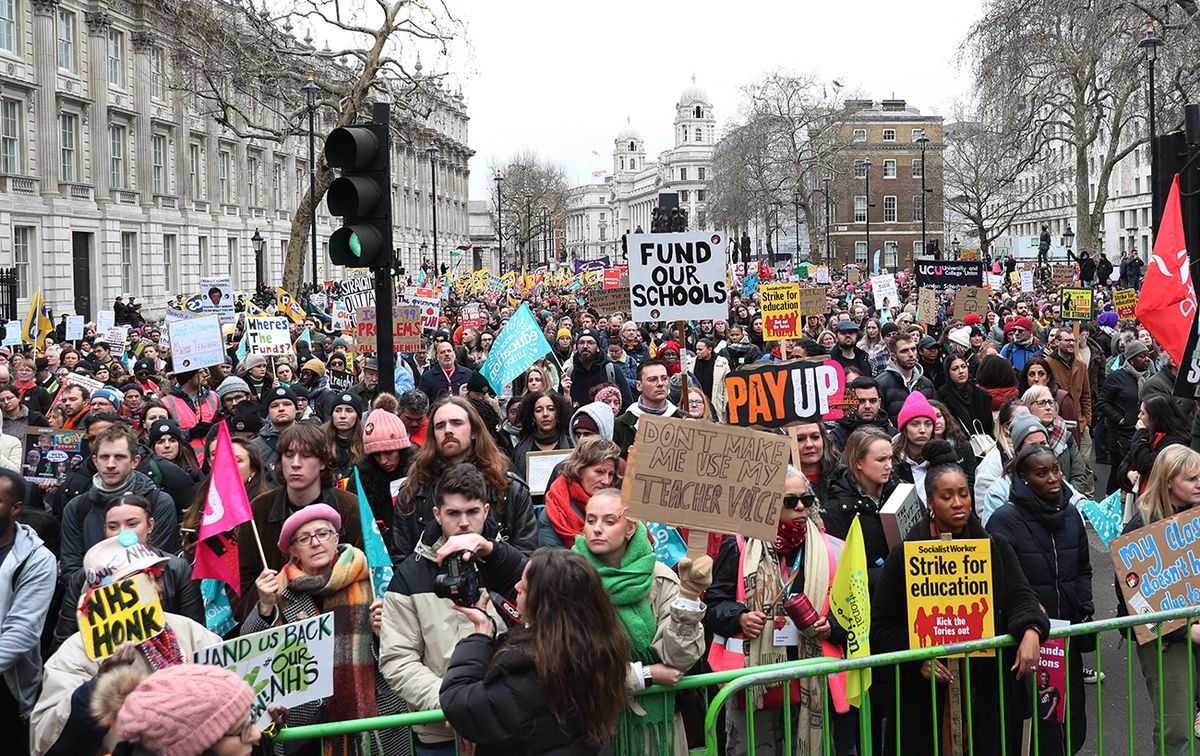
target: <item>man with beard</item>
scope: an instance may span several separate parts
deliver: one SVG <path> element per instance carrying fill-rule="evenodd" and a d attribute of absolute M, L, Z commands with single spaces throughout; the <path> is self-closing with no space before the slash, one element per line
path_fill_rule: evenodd
<path fill-rule="evenodd" d="M 863 425 L 875 425 L 893 437 L 898 431 L 891 424 L 881 405 L 880 391 L 877 382 L 868 376 L 861 376 L 848 383 L 847 390 L 853 392 L 856 404 L 855 412 L 851 415 L 845 415 L 834 423 L 830 431 L 830 437 L 838 450 L 844 449 L 846 441 L 852 432 Z"/>
<path fill-rule="evenodd" d="M 459 395 L 461 387 L 470 379 L 472 371 L 456 363 L 455 346 L 447 340 L 437 344 L 435 353 L 437 362 L 422 375 L 418 388 L 422 391 L 433 401 L 447 394 L 455 396 Z"/>
<path fill-rule="evenodd" d="M 600 352 L 598 332 L 590 329 L 582 329 L 577 334 L 575 340 L 575 351 L 569 365 L 564 368 L 571 379 L 570 397 L 575 406 L 581 406 L 592 401 L 590 394 L 592 388 L 602 383 L 613 383 L 621 393 L 623 407 L 629 405 L 632 400 L 629 385 L 622 370 L 611 362 L 607 355 Z"/>
<path fill-rule="evenodd" d="M 837 322 L 836 331 L 837 345 L 832 349 L 831 358 L 842 365 L 844 369 L 855 367 L 860 375 L 870 377 L 873 373 L 870 359 L 866 352 L 857 346 L 859 327 L 853 320 L 848 319 Z"/>
<path fill-rule="evenodd" d="M 1033 323 L 1029 317 L 1023 315 L 1008 323 L 1005 327 L 1005 336 L 1012 340 L 1001 348 L 1001 355 L 1012 363 L 1015 370 L 1019 375 L 1030 359 L 1041 354 L 1042 350 L 1033 338 Z"/>

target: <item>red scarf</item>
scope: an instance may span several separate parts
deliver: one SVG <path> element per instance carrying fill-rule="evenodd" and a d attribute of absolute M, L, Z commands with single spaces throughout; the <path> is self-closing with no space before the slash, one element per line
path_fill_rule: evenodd
<path fill-rule="evenodd" d="M 579 512 L 585 509 L 589 496 L 579 482 L 570 480 L 564 475 L 560 475 L 551 485 L 545 495 L 545 510 L 551 525 L 566 548 L 572 548 L 576 537 L 582 534 L 584 529 L 584 521 Z"/>
<path fill-rule="evenodd" d="M 36 386 L 36 381 L 32 380 L 27 384 L 23 385 L 20 383 L 14 381 L 12 385 L 17 390 L 19 399 L 24 399 L 26 392 Z"/>
<path fill-rule="evenodd" d="M 1018 395 L 1016 387 L 990 388 L 985 388 L 991 397 L 991 410 L 998 411 L 1007 400 L 1014 398 Z"/>

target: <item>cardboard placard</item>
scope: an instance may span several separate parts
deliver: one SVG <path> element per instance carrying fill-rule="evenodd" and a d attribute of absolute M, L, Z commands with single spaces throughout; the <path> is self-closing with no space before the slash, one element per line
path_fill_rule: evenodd
<path fill-rule="evenodd" d="M 636 322 L 657 321 L 720 319 L 728 317 L 729 293 L 727 286 L 725 244 L 723 235 L 714 231 L 662 234 L 630 234 L 627 239 L 630 269 L 629 274 L 632 316 Z"/>
<path fill-rule="evenodd" d="M 738 534 L 770 542 L 776 537 L 790 446 L 786 436 L 740 428 L 644 414 L 639 420 L 636 444 L 631 449 L 622 491 L 622 501 L 633 517 L 708 532 Z"/>
<path fill-rule="evenodd" d="M 409 352 L 419 350 L 422 344 L 422 312 L 420 307 L 412 305 L 398 305 L 392 307 L 393 325 L 393 350 L 401 352 Z M 355 325 L 354 329 L 355 349 L 357 353 L 377 353 L 377 331 L 376 308 L 370 307 L 357 310 L 355 314 Z"/>
<path fill-rule="evenodd" d="M 822 288 L 800 287 L 800 313 L 801 317 L 815 316 L 823 316 L 829 312 L 826 289 Z"/>
<path fill-rule="evenodd" d="M 1056 286 L 1068 286 L 1074 282 L 1075 270 L 1073 264 L 1063 264 L 1060 263 L 1051 265 L 1051 282 Z"/>
<path fill-rule="evenodd" d="M 1088 321 L 1092 319 L 1093 301 L 1093 290 L 1084 288 L 1063 288 L 1061 292 L 1061 316 L 1064 321 Z"/>
<path fill-rule="evenodd" d="M 860 282 L 861 278 L 859 271 L 856 267 L 851 267 L 846 269 L 846 278 L 848 284 L 856 284 Z"/>
<path fill-rule="evenodd" d="M 937 322 L 939 308 L 937 294 L 933 289 L 919 289 L 918 301 L 917 318 L 919 322 L 927 324 L 932 324 Z"/>
<path fill-rule="evenodd" d="M 83 430 L 58 430 L 48 427 L 27 427 L 24 439 L 22 463 L 22 474 L 26 481 L 62 483 L 67 473 L 83 462 L 83 441 L 85 434 Z"/>
<path fill-rule="evenodd" d="M 841 364 L 832 359 L 823 362 L 801 361 L 762 364 L 729 373 L 725 379 L 730 424 L 743 427 L 756 426 L 767 428 L 779 428 L 806 422 L 840 419 L 844 415 L 845 373 Z"/>
<path fill-rule="evenodd" d="M 903 545 L 910 648 L 927 648 L 995 636 L 994 615 L 995 610 L 991 556 L 991 540 L 984 539 L 927 540 L 906 541 Z M 976 653 L 981 656 L 994 656 L 994 651 Z"/>
<path fill-rule="evenodd" d="M 1119 318 L 1123 320 L 1128 319 L 1133 319 L 1136 315 L 1137 291 L 1133 289 L 1121 289 L 1113 291 L 1112 297 L 1113 306 Z"/>
<path fill-rule="evenodd" d="M 772 340 L 798 338 L 802 331 L 802 325 L 800 321 L 800 287 L 794 283 L 773 283 L 760 286 L 761 315 L 763 322 L 763 339 Z"/>
<path fill-rule="evenodd" d="M 614 270 L 605 271 L 604 277 L 603 288 L 592 289 L 587 292 L 587 300 L 589 305 L 601 315 L 609 315 L 619 312 L 627 312 L 630 301 L 629 280 L 627 275 L 623 275 Z"/>
<path fill-rule="evenodd" d="M 1200 564 L 1200 508 L 1193 508 L 1116 538 L 1110 543 L 1110 555 L 1129 614 L 1136 615 L 1200 604 L 1200 571 L 1194 566 Z M 1134 626 L 1135 637 L 1140 645 L 1153 641 L 1160 629 L 1164 635 L 1183 625 L 1186 620 L 1180 619 L 1158 624 Z"/>
<path fill-rule="evenodd" d="M 168 326 L 172 357 L 176 372 L 197 370 L 204 367 L 222 364 L 226 358 L 219 316 L 211 315 L 188 320 L 171 321 Z"/>
<path fill-rule="evenodd" d="M 914 484 L 900 482 L 880 510 L 880 520 L 890 548 L 902 542 L 911 529 L 919 522 L 924 514 L 928 511 L 918 498 Z"/>
<path fill-rule="evenodd" d="M 108 658 L 125 642 L 140 644 L 158 635 L 165 628 L 165 618 L 154 580 L 146 573 L 138 573 L 126 579 L 102 585 L 88 592 L 76 611 L 81 637 L 87 657 L 95 662 Z"/>
<path fill-rule="evenodd" d="M 251 705 L 251 720 L 258 728 L 270 721 L 269 705 L 276 704 L 289 708 L 333 695 L 334 622 L 332 613 L 328 612 L 315 617 L 302 620 L 236 638 L 223 643 L 194 651 L 192 663 L 223 667 L 245 680 L 254 682 L 255 696 Z"/>
<path fill-rule="evenodd" d="M 970 313 L 975 313 L 985 319 L 988 308 L 988 293 L 985 289 L 976 287 L 962 287 L 955 293 L 954 320 L 962 320 Z"/>
<path fill-rule="evenodd" d="M 285 317 L 248 317 L 247 346 L 247 354 L 269 356 L 294 353 L 294 348 L 291 340 L 289 320 Z"/>
<path fill-rule="evenodd" d="M 914 263 L 915 283 L 920 288 L 934 288 L 940 290 L 952 287 L 968 286 L 981 287 L 983 283 L 983 269 L 982 262 L 977 260 L 949 260 L 917 259 Z"/>
<path fill-rule="evenodd" d="M 879 309 L 899 306 L 899 300 L 895 274 L 888 273 L 874 276 L 870 278 L 875 307 Z"/>
<path fill-rule="evenodd" d="M 526 456 L 526 480 L 532 495 L 544 495 L 549 485 L 551 474 L 556 466 L 570 457 L 572 450 L 531 451 Z"/>

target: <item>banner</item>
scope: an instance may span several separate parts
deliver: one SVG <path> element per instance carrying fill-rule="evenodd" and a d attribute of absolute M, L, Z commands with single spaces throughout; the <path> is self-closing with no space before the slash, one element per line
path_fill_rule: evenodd
<path fill-rule="evenodd" d="M 303 321 L 305 314 L 304 310 L 290 293 L 282 288 L 276 287 L 276 301 L 278 311 L 290 319 L 295 323 L 299 324 Z"/>
<path fill-rule="evenodd" d="M 609 268 L 611 263 L 608 256 L 604 256 L 599 258 L 590 260 L 574 260 L 574 272 L 578 274 L 585 271 L 602 270 Z"/>
<path fill-rule="evenodd" d="M 918 288 L 931 288 L 941 290 L 952 287 L 968 286 L 983 287 L 983 266 L 980 260 L 965 260 L 945 261 L 926 259 L 916 259 L 914 263 L 915 282 Z"/>
<path fill-rule="evenodd" d="M 677 529 L 661 523 L 646 521 L 645 525 L 653 543 L 656 560 L 672 568 L 687 555 L 687 543 L 681 534 Z"/>
<path fill-rule="evenodd" d="M 523 372 L 538 359 L 551 351 L 550 347 L 530 310 L 528 303 L 523 303 L 510 319 L 508 324 L 496 337 L 487 358 L 479 371 L 499 395 L 516 376 Z"/>
<path fill-rule="evenodd" d="M 639 420 L 637 441 L 631 448 L 622 490 L 622 502 L 633 517 L 706 532 L 737 534 L 770 542 L 775 539 L 784 490 L 784 480 L 790 455 L 788 438 L 783 435 L 645 414 Z"/>
<path fill-rule="evenodd" d="M 404 305 L 392 307 L 393 329 L 393 350 L 400 352 L 411 352 L 421 349 L 422 333 L 421 308 L 414 305 Z M 356 353 L 377 353 L 377 330 L 376 309 L 371 307 L 357 310 L 355 315 L 354 346 Z"/>
<path fill-rule="evenodd" d="M 232 280 L 230 276 L 200 277 L 200 289 L 203 296 L 201 302 L 203 314 L 215 314 L 220 316 L 222 322 L 231 322 L 235 319 L 234 298 Z"/>
<path fill-rule="evenodd" d="M 1133 289 L 1121 289 L 1113 291 L 1112 298 L 1113 305 L 1118 317 L 1122 320 L 1132 319 L 1135 318 L 1137 300 L 1137 291 Z"/>
<path fill-rule="evenodd" d="M 251 355 L 263 355 L 268 356 L 294 353 L 294 348 L 291 340 L 289 322 L 286 317 L 247 317 L 248 328 L 246 336 L 247 342 L 247 353 Z"/>
<path fill-rule="evenodd" d="M 782 363 L 757 364 L 752 367 L 729 373 L 725 379 L 728 402 L 729 424 L 739 426 L 757 426 L 767 428 L 778 428 L 801 423 L 840 419 L 844 415 L 845 375 L 843 367 L 833 359 L 822 362 L 798 361 Z"/>
<path fill-rule="evenodd" d="M 1063 288 L 1061 292 L 1061 316 L 1064 321 L 1088 321 L 1092 319 L 1093 301 L 1093 290 L 1084 288 Z"/>
<path fill-rule="evenodd" d="M 1040 655 L 1035 689 L 1037 700 L 1037 716 L 1040 721 L 1056 721 L 1061 724 L 1065 721 L 1066 677 L 1066 638 L 1055 638 L 1046 640 L 1040 647 Z M 1051 618 L 1050 622 L 1052 630 L 1069 626 L 1069 621 Z"/>
<path fill-rule="evenodd" d="M 224 363 L 226 357 L 219 316 L 213 315 L 187 320 L 172 321 L 168 325 L 172 357 L 176 372 L 199 370 L 201 368 Z"/>
<path fill-rule="evenodd" d="M 928 648 L 994 636 L 994 597 L 991 561 L 991 542 L 987 539 L 904 541 L 905 587 L 909 625 L 909 648 Z M 995 651 L 977 652 L 982 656 L 993 656 Z"/>
<path fill-rule="evenodd" d="M 873 276 L 870 278 L 875 307 L 879 309 L 894 307 L 900 305 L 896 280 L 894 273 Z"/>
<path fill-rule="evenodd" d="M 263 727 L 270 721 L 269 706 L 274 703 L 288 708 L 333 696 L 334 625 L 332 612 L 243 636 L 219 644 L 195 651 L 192 658 L 193 663 L 218 666 L 235 673 L 249 684 L 256 693 L 251 706 L 251 720 L 256 727 Z"/>
<path fill-rule="evenodd" d="M 125 642 L 140 644 L 158 635 L 165 628 L 165 617 L 153 578 L 144 573 L 137 573 L 124 580 L 105 584 L 87 591 L 76 611 L 81 637 L 87 657 L 94 661 L 107 659 Z"/>
<path fill-rule="evenodd" d="M 661 234 L 630 234 L 627 239 L 630 267 L 629 276 L 633 319 L 640 322 L 657 321 L 719 319 L 728 318 L 729 294 L 726 282 L 726 260 L 723 236 L 716 232 L 698 232 Z"/>
<path fill-rule="evenodd" d="M 760 286 L 761 315 L 763 323 L 763 338 L 767 340 L 789 339 L 798 338 L 802 332 L 802 325 L 800 321 L 800 287 L 794 283 L 773 283 Z"/>
<path fill-rule="evenodd" d="M 1110 545 L 1110 553 L 1129 614 L 1136 615 L 1200 604 L 1200 553 L 1197 543 L 1200 538 L 1200 508 L 1193 508 L 1114 539 Z M 1136 625 L 1133 630 L 1139 644 L 1151 643 L 1157 636 L 1159 625 Z M 1161 623 L 1161 630 L 1164 635 L 1183 625 L 1184 619 Z"/>
<path fill-rule="evenodd" d="M 981 318 L 985 318 L 988 310 L 988 293 L 986 289 L 975 287 L 962 287 L 956 292 L 954 310 L 954 320 L 963 320 L 968 314 L 977 313 Z"/>
<path fill-rule="evenodd" d="M 61 484 L 65 479 L 66 474 L 83 462 L 83 442 L 85 434 L 84 430 L 58 430 L 48 427 L 38 427 L 28 426 L 25 431 L 21 472 L 25 480 L 34 483 L 46 483 Z"/>

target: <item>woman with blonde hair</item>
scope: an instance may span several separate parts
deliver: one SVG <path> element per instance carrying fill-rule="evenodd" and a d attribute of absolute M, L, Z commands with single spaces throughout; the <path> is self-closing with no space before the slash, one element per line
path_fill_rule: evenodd
<path fill-rule="evenodd" d="M 1060 407 L 1049 387 L 1035 384 L 1029 386 L 1021 397 L 1023 402 L 1034 416 L 1041 422 L 1047 433 L 1047 444 L 1054 452 L 1059 462 L 1064 477 L 1074 489 L 1081 492 L 1087 490 L 1087 470 L 1074 437 L 1060 414 Z"/>
<path fill-rule="evenodd" d="M 559 475 L 551 483 L 545 495 L 545 505 L 537 510 L 538 534 L 539 546 L 569 548 L 574 544 L 575 538 L 583 533 L 586 504 L 590 497 L 601 490 L 618 485 L 617 478 L 621 463 L 619 447 L 611 441 L 600 436 L 589 436 L 581 439 L 571 454 L 559 467 Z"/>

